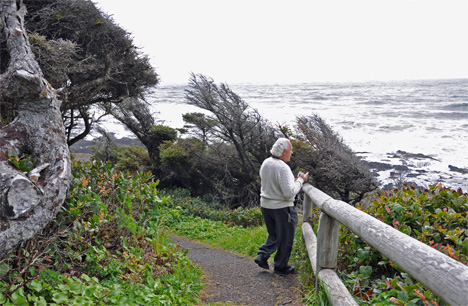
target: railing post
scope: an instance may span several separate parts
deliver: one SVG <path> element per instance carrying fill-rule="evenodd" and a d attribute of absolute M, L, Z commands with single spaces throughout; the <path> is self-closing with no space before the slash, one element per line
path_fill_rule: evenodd
<path fill-rule="evenodd" d="M 316 261 L 316 257 L 317 253 L 316 248 L 317 244 L 316 243 L 317 239 L 315 234 L 313 230 L 312 213 L 313 207 L 315 206 L 313 200 L 304 192 L 303 211 L 302 234 L 303 240 L 305 244 L 311 265 L 314 272 L 317 271 Z"/>
<path fill-rule="evenodd" d="M 306 222 L 312 223 L 312 211 L 314 207 L 314 203 L 306 193 L 304 193 L 303 210 L 303 223 Z"/>
<path fill-rule="evenodd" d="M 317 274 L 323 269 L 331 269 L 335 270 L 337 267 L 337 257 L 338 249 L 339 233 L 339 229 L 340 223 L 331 217 L 326 214 L 322 212 L 320 218 L 317 236 Z M 318 285 L 316 282 L 316 288 Z"/>

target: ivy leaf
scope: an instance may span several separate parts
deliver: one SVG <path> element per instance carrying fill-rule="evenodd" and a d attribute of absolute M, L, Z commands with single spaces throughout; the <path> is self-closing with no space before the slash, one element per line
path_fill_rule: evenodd
<path fill-rule="evenodd" d="M 372 267 L 370 266 L 362 266 L 359 268 L 360 274 L 364 276 L 364 278 L 369 278 L 372 273 Z"/>
<path fill-rule="evenodd" d="M 43 288 L 42 284 L 37 280 L 35 280 L 31 281 L 28 285 L 28 287 L 36 291 L 36 292 L 40 292 Z"/>
<path fill-rule="evenodd" d="M 393 210 L 397 213 L 401 211 L 403 209 L 402 205 L 398 204 L 394 204 L 393 206 Z"/>
<path fill-rule="evenodd" d="M 5 304 L 7 300 L 6 296 L 2 293 L 0 293 L 0 303 L 1 305 Z"/>
<path fill-rule="evenodd" d="M 403 290 L 404 291 L 400 291 L 398 294 L 398 299 L 403 300 L 401 301 L 407 302 L 408 300 L 408 294 L 407 292 Z"/>
<path fill-rule="evenodd" d="M 2 277 L 7 274 L 10 269 L 10 267 L 8 265 L 4 264 L 2 265 L 0 265 L 0 277 Z"/>
<path fill-rule="evenodd" d="M 55 292 L 52 299 L 59 304 L 64 303 L 67 301 L 67 296 L 64 294 L 60 292 Z"/>
<path fill-rule="evenodd" d="M 24 295 L 24 292 L 20 291 L 17 291 L 13 293 L 11 298 L 15 304 L 15 305 L 20 306 L 29 306 L 29 303 Z"/>

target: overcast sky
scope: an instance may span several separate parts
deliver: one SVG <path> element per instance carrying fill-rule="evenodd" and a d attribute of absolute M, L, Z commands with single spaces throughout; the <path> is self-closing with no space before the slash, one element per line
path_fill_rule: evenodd
<path fill-rule="evenodd" d="M 135 43 L 148 55 L 161 78 L 162 84 L 187 83 L 191 72 L 203 74 L 214 79 L 216 83 L 283 83 L 329 81 L 426 79 L 443 78 L 468 78 L 468 0 L 378 0 L 360 1 L 346 0 L 308 1 L 242 0 L 93 0 L 103 11 L 113 16 L 115 22 L 132 34 Z"/>

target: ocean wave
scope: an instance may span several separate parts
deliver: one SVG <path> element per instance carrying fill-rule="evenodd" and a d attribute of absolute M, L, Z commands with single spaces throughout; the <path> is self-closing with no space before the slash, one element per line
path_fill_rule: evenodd
<path fill-rule="evenodd" d="M 464 120 L 468 119 L 468 112 L 440 112 L 433 114 L 431 117 L 434 119 L 439 119 L 460 120 Z"/>
<path fill-rule="evenodd" d="M 460 111 L 464 111 L 468 112 L 468 103 L 463 103 L 464 102 L 460 103 L 455 103 L 444 106 L 443 109 L 450 110 Z"/>

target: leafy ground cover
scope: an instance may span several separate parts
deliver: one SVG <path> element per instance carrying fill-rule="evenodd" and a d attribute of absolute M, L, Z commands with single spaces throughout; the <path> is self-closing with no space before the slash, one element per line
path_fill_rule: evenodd
<path fill-rule="evenodd" d="M 110 164 L 74 162 L 73 167 L 73 179 L 67 200 L 57 218 L 33 240 L 24 243 L 16 253 L 0 262 L 0 304 L 7 305 L 193 305 L 198 303 L 198 292 L 202 289 L 201 271 L 187 259 L 186 252 L 168 241 L 167 231 L 209 243 L 215 246 L 251 256 L 255 255 L 259 246 L 266 238 L 266 230 L 262 224 L 260 209 L 245 209 L 227 210 L 218 205 L 190 197 L 185 190 L 159 191 L 150 173 L 138 172 L 131 173 L 116 171 Z M 302 240 L 298 232 L 298 244 Z"/>
<path fill-rule="evenodd" d="M 187 259 L 186 252 L 168 241 L 168 232 L 204 242 L 217 247 L 253 257 L 267 236 L 259 208 L 229 210 L 215 203 L 192 197 L 184 190 L 157 190 L 157 183 L 148 172 L 117 172 L 110 164 L 94 163 L 74 163 L 72 182 L 67 200 L 57 218 L 34 239 L 23 243 L 17 252 L 0 262 L 0 305 L 193 305 L 198 303 L 198 292 L 202 289 L 201 271 Z M 381 193 L 368 207 L 357 207 L 369 214 L 463 263 L 468 264 L 468 214 L 467 194 L 438 186 L 431 186 L 426 190 L 421 191 L 411 187 Z M 339 260 L 341 277 L 360 305 L 445 305 L 441 300 L 345 228 L 341 228 Z M 298 269 L 306 305 L 329 305 L 326 293 L 314 291 L 315 280 L 305 248 L 298 229 L 291 261 Z"/>
<path fill-rule="evenodd" d="M 187 259 L 186 252 L 170 243 L 162 227 L 151 221 L 156 216 L 152 213 L 165 205 L 166 198 L 158 196 L 157 185 L 150 173 L 139 172 L 127 173 L 114 171 L 110 164 L 104 165 L 100 163 L 73 164 L 73 179 L 67 199 L 56 219 L 33 240 L 23 243 L 16 253 L 0 262 L 0 305 L 179 305 L 196 304 L 199 290 L 202 286 L 200 270 Z"/>
<path fill-rule="evenodd" d="M 250 227 L 257 227 L 263 225 L 263 217 L 259 208 L 244 208 L 240 207 L 233 210 L 224 205 L 206 200 L 199 197 L 192 197 L 189 190 L 185 189 L 172 189 L 170 190 L 162 190 L 161 194 L 171 199 L 166 205 L 168 207 L 177 209 L 182 214 L 186 216 L 193 216 L 216 221 L 221 221 L 227 225 L 240 226 L 247 228 Z"/>
<path fill-rule="evenodd" d="M 406 186 L 401 189 L 396 189 L 391 192 L 383 191 L 367 208 L 360 206 L 356 207 L 372 216 L 410 236 L 427 244 L 458 261 L 468 265 L 468 195 L 460 190 L 451 190 L 440 185 L 433 185 L 424 190 L 419 190 L 414 187 Z M 346 280 L 349 290 L 359 297 L 361 305 L 446 305 L 443 301 L 385 257 L 347 229 L 342 227 L 340 239 L 339 261 L 342 279 Z"/>

